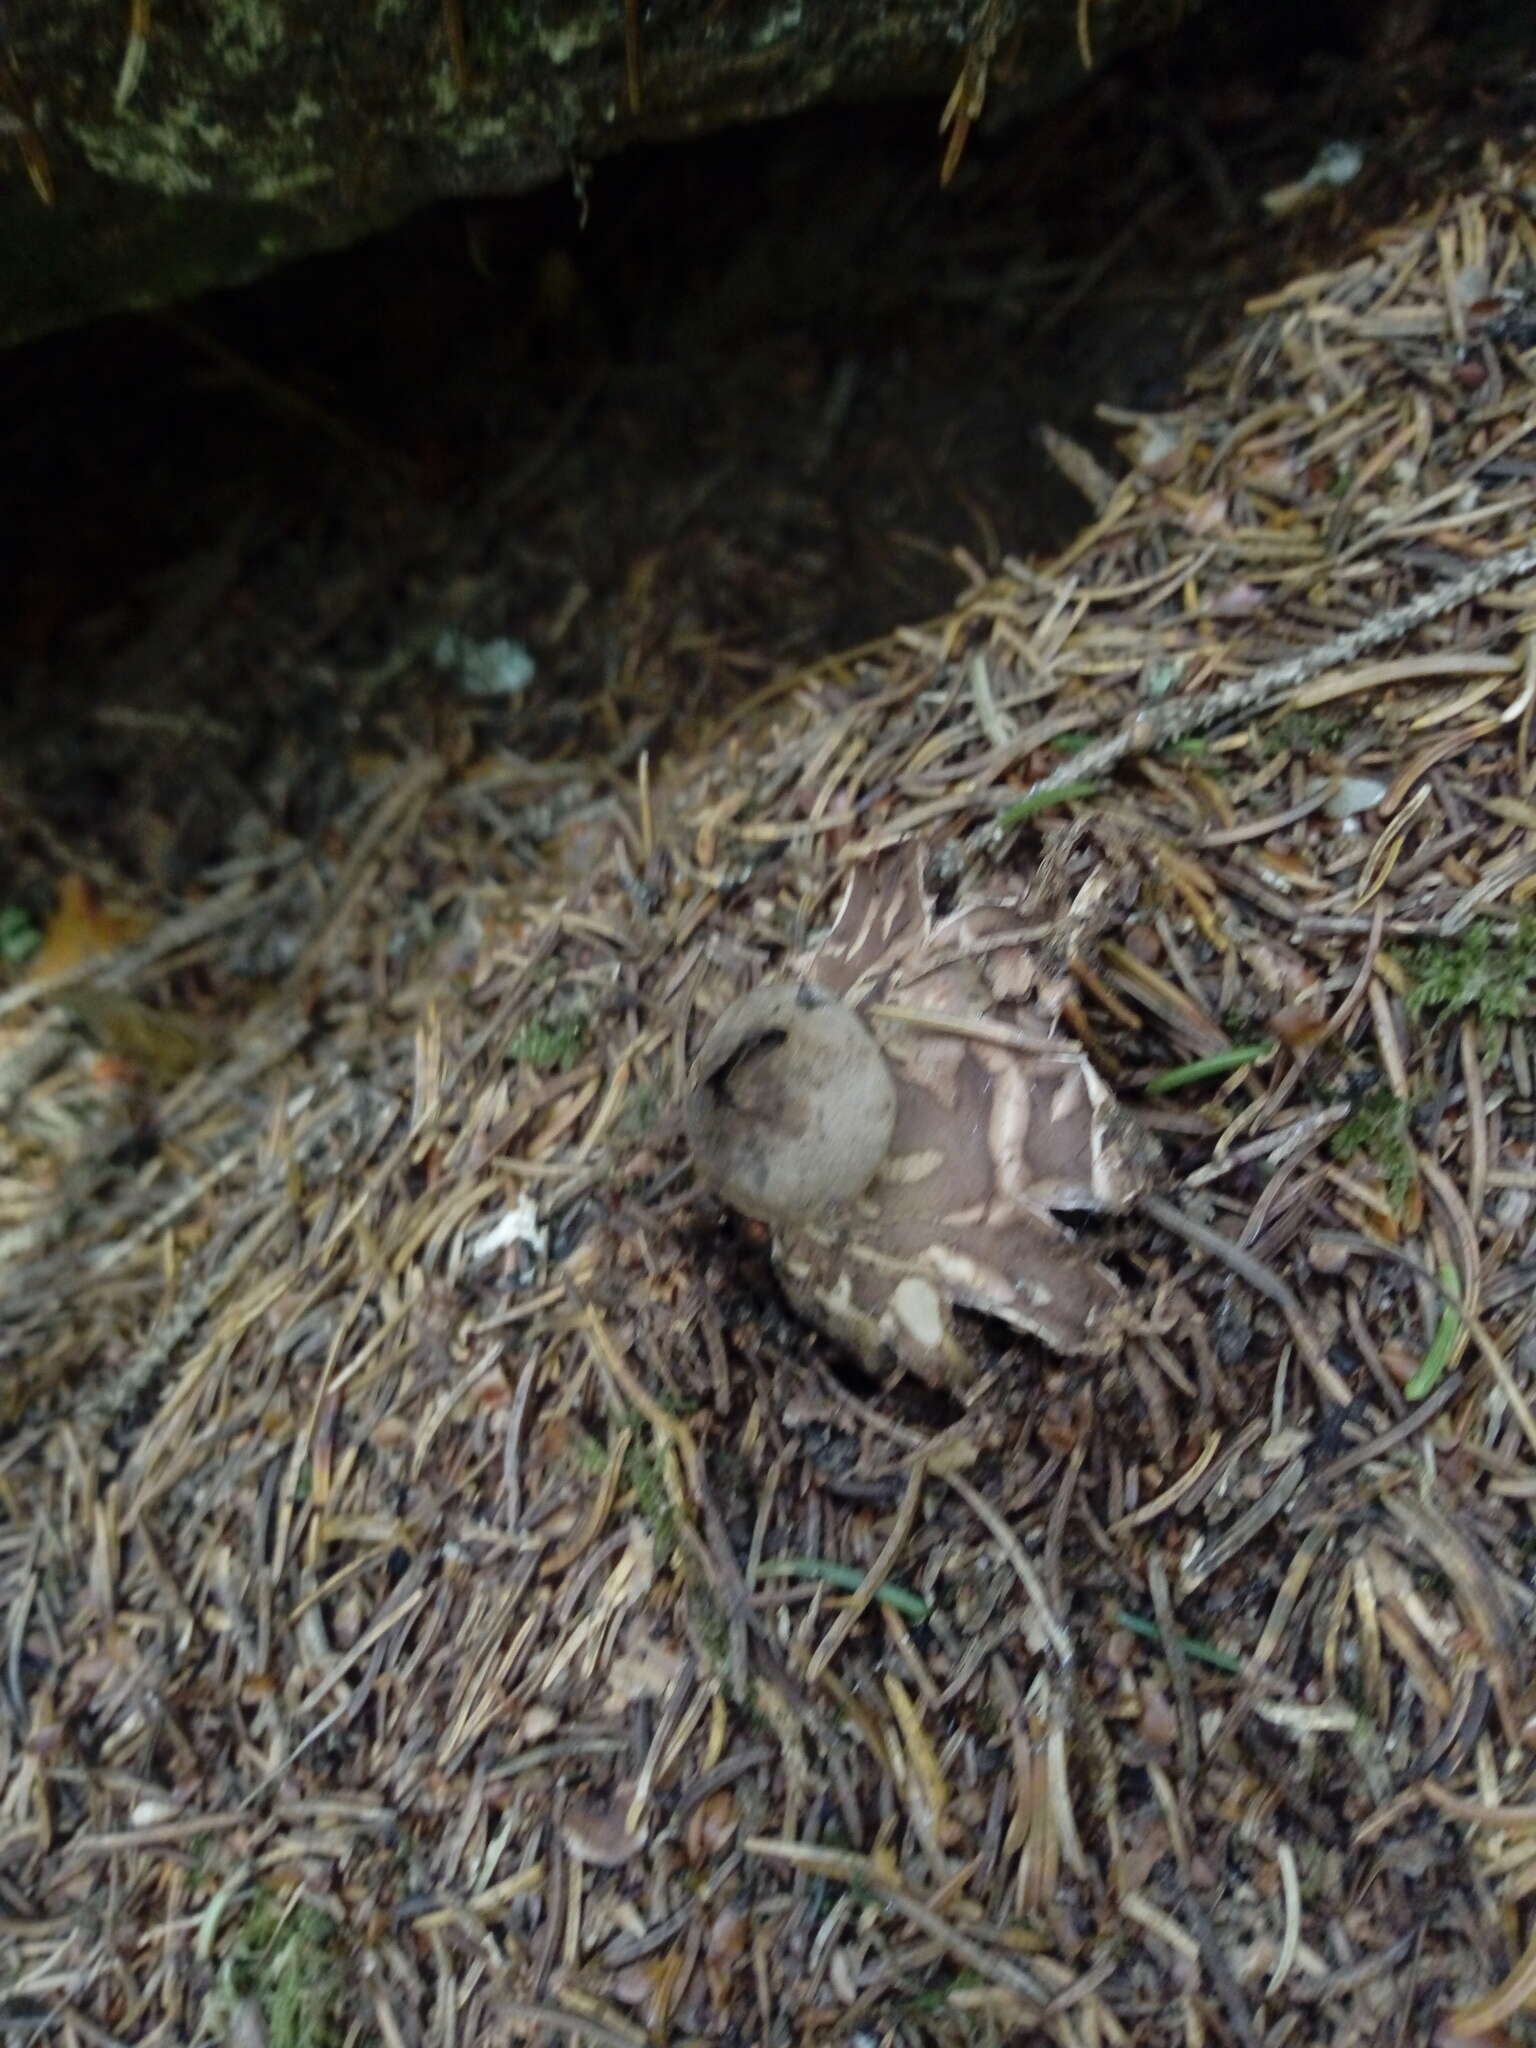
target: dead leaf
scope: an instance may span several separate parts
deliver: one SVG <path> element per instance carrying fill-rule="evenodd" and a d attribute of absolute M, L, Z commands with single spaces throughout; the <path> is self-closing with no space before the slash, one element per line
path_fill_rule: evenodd
<path fill-rule="evenodd" d="M 88 967 L 144 934 L 150 921 L 135 912 L 107 908 L 94 884 L 82 874 L 69 874 L 60 881 L 57 902 L 39 948 L 29 963 L 27 979 L 35 981 L 54 980 Z"/>

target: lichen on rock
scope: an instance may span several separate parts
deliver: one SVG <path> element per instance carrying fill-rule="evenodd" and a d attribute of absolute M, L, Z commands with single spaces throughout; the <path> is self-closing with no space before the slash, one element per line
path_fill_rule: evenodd
<path fill-rule="evenodd" d="M 0 101 L 29 136 L 44 171 L 0 189 L 0 237 L 12 255 L 0 304 L 0 343 L 127 306 L 161 304 L 204 288 L 245 281 L 281 260 L 355 239 L 445 196 L 526 190 L 633 142 L 677 138 L 840 99 L 949 91 L 975 37 L 1029 51 L 1010 87 L 1015 105 L 1045 105 L 1083 77 L 1075 10 L 1060 0 L 997 0 L 980 9 L 956 9 L 950 0 L 899 0 L 877 9 L 848 8 L 839 0 L 742 0 L 727 10 L 702 0 L 632 16 L 615 0 L 506 0 L 481 10 L 456 0 L 425 9 L 374 0 L 367 22 L 334 10 L 319 28 L 282 0 L 214 0 L 188 17 L 155 7 L 147 24 L 107 36 L 95 0 L 57 0 L 14 21 Z M 1094 61 L 1167 28 L 1182 12 L 1177 0 L 1099 0 L 1094 10 Z M 238 209 L 216 217 L 202 202 Z"/>

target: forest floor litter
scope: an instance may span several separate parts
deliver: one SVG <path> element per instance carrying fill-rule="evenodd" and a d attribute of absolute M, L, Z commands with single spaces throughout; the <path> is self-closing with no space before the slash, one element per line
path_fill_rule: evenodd
<path fill-rule="evenodd" d="M 64 2040 L 707 2041 L 1051 2042 L 1075 2048 L 1531 2039 L 1536 1957 L 1536 162 L 1490 147 L 1476 176 L 1329 266 L 1266 291 L 1168 412 L 1108 408 L 1116 461 L 1056 441 L 1092 519 L 1053 557 L 978 566 L 952 612 L 764 679 L 661 760 L 641 741 L 595 761 L 441 740 L 353 756 L 351 794 L 322 837 L 235 850 L 173 920 L 118 919 L 87 880 L 0 999 L 0 1606 L 0 2018 Z M 1157 1142 L 1156 1188 L 1125 1214 L 1087 1223 L 1133 1310 L 1113 1356 L 1078 1360 L 978 1320 L 982 1373 L 961 1397 L 856 1368 L 782 1304 L 762 1234 L 696 1188 L 678 1106 L 689 1059 L 724 1006 L 824 932 L 858 863 L 920 842 L 950 879 L 1108 876 L 1121 911 L 1071 959 L 1061 1028 Z"/>

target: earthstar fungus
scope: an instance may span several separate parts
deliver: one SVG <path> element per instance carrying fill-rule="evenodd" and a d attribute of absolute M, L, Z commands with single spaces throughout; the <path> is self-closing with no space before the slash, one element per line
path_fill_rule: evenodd
<path fill-rule="evenodd" d="M 688 1098 L 688 1133 L 699 1175 L 731 1206 L 757 1219 L 781 1225 L 849 1202 L 866 1188 L 889 1151 L 896 1119 L 896 1085 L 888 1062 L 869 1027 L 845 1003 L 812 982 L 762 984 L 731 1005 L 710 1032 L 697 1060 L 698 1081 Z"/>
<path fill-rule="evenodd" d="M 1121 1284 L 1062 1221 L 1062 1212 L 1120 1212 L 1148 1183 L 1155 1163 L 1151 1141 L 1119 1106 L 1082 1051 L 1055 1028 L 1067 990 L 1066 960 L 1113 911 L 1113 874 L 1097 865 L 1083 884 L 1069 885 L 1063 862 L 1045 863 L 1030 885 L 1000 883 L 944 909 L 927 878 L 923 849 L 907 846 L 855 870 L 826 941 L 789 964 L 789 977 L 761 985 L 731 1005 L 712 1028 L 693 1066 L 685 1117 L 699 1177 L 731 1206 L 772 1226 L 774 1267 L 793 1306 L 880 1372 L 903 1369 L 959 1392 L 976 1374 L 952 1312 L 958 1306 L 990 1315 L 1064 1353 L 1106 1353 L 1122 1339 L 1127 1307 Z"/>

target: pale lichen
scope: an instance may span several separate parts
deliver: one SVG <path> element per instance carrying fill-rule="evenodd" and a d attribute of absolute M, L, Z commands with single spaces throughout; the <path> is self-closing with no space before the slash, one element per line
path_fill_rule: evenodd
<path fill-rule="evenodd" d="M 236 77 L 249 77 L 261 70 L 275 52 L 281 50 L 287 39 L 287 29 L 282 8 L 275 0 L 224 0 L 213 12 L 209 32 L 211 47 L 226 70 Z"/>
<path fill-rule="evenodd" d="M 558 67 L 568 64 L 579 54 L 597 46 L 610 26 L 598 15 L 593 15 L 554 27 L 539 29 L 536 41 L 546 57 Z"/>
<path fill-rule="evenodd" d="M 112 178 L 145 186 L 169 196 L 184 196 L 213 190 L 213 173 L 201 167 L 204 160 L 215 166 L 227 158 L 233 138 L 224 124 L 206 119 L 194 105 L 169 108 L 159 120 L 128 113 L 102 125 L 81 123 L 75 135 L 92 168 Z"/>
<path fill-rule="evenodd" d="M 334 167 L 327 162 L 310 161 L 286 166 L 277 165 L 253 179 L 247 188 L 247 196 L 260 201 L 281 202 L 301 192 L 312 191 L 331 182 L 335 176 Z"/>
<path fill-rule="evenodd" d="M 762 49 L 795 36 L 803 26 L 803 0 L 787 0 L 787 3 L 769 12 L 753 33 L 753 48 Z"/>

